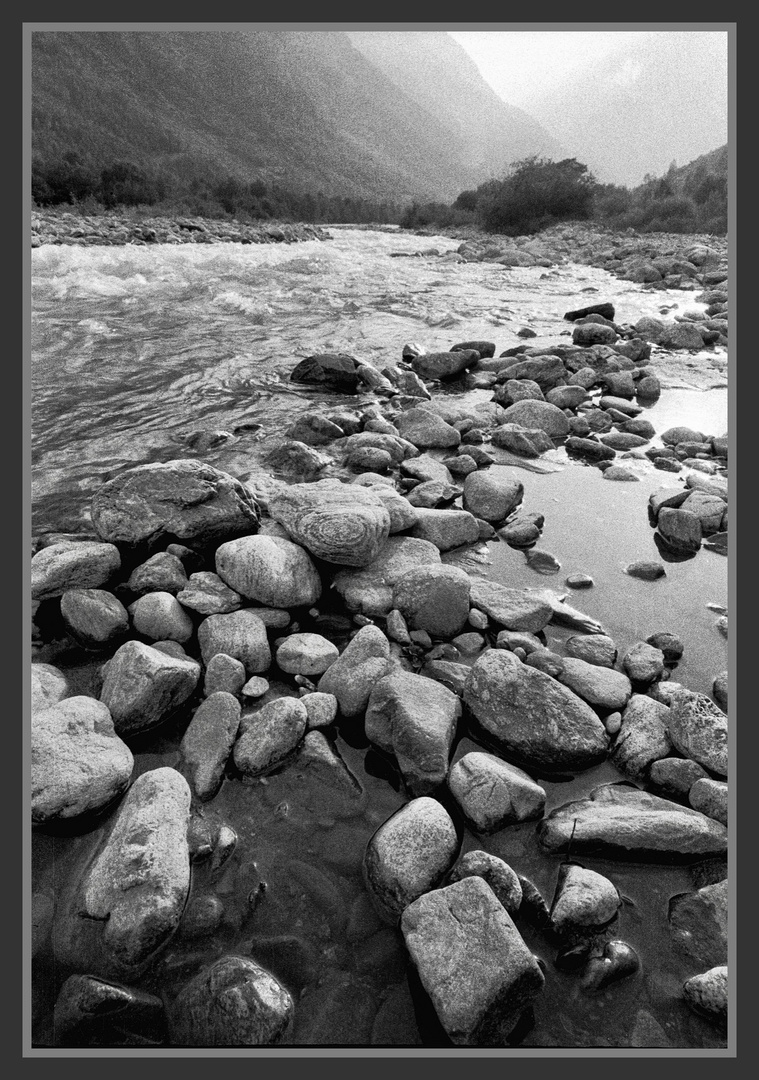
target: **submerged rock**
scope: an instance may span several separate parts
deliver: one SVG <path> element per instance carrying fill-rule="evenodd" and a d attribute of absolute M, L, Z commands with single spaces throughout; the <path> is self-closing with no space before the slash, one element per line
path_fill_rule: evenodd
<path fill-rule="evenodd" d="M 185 732 L 180 745 L 183 765 L 194 793 L 202 800 L 212 799 L 222 783 L 224 769 L 237 736 L 241 714 L 241 706 L 236 697 L 226 691 L 215 691 L 207 696 L 195 712 Z"/>
<path fill-rule="evenodd" d="M 410 904 L 403 913 L 401 927 L 406 944 L 421 981 L 449 1038 L 457 1046 L 504 1046 L 522 1011 L 543 988 L 544 978 L 538 963 L 525 944 L 508 913 L 485 881 L 478 877 L 469 877 L 424 895 Z"/>
<path fill-rule="evenodd" d="M 260 776 L 270 771 L 290 756 L 306 733 L 308 714 L 301 698 L 284 697 L 266 703 L 255 713 L 245 718 L 241 726 L 241 733 L 234 745 L 233 754 L 234 763 L 241 772 L 249 776 Z"/>
<path fill-rule="evenodd" d="M 170 1020 L 173 1045 L 205 1047 L 256 1046 L 273 1046 L 281 1043 L 294 1015 L 295 1004 L 291 995 L 276 978 L 249 957 L 225 955 L 200 972 L 182 989 L 172 1005 Z"/>
<path fill-rule="evenodd" d="M 473 579 L 471 585 L 470 600 L 473 607 L 482 611 L 501 626 L 508 630 L 538 633 L 552 620 L 554 612 L 552 605 L 543 597 L 527 590 L 514 589 L 486 579 Z"/>
<path fill-rule="evenodd" d="M 726 963 L 728 956 L 728 913 L 729 896 L 728 883 L 726 879 L 717 883 L 704 886 L 692 892 L 678 894 L 669 899 L 668 914 L 668 927 L 675 949 L 694 963 L 704 968 Z"/>

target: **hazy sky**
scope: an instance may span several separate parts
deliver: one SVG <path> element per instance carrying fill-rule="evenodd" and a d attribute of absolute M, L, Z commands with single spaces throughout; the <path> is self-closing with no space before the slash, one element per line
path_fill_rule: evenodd
<path fill-rule="evenodd" d="M 477 64 L 483 77 L 504 101 L 529 111 L 529 103 L 556 87 L 567 74 L 591 61 L 597 60 L 620 45 L 620 41 L 639 42 L 651 36 L 652 31 L 588 31 L 582 30 L 542 31 L 448 31 L 451 35 L 469 54 Z"/>

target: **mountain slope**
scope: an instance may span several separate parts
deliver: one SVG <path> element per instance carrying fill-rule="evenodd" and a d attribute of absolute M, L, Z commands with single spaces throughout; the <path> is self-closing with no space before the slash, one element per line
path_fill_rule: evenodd
<path fill-rule="evenodd" d="M 122 158 L 140 165 L 156 165 L 184 178 L 227 173 L 240 179 L 276 181 L 294 190 L 388 199 L 449 199 L 481 179 L 470 141 L 463 136 L 460 113 L 434 95 L 423 96 L 393 80 L 353 46 L 347 33 L 324 31 L 118 32 L 34 32 L 32 36 L 32 156 L 45 161 L 74 150 L 88 166 L 100 167 Z M 471 101 L 483 93 L 475 78 L 469 77 Z"/>
<path fill-rule="evenodd" d="M 662 175 L 673 161 L 687 162 L 727 142 L 727 33 L 682 31 L 655 33 L 636 45 L 622 43 L 615 54 L 605 57 L 601 66 L 572 76 L 548 96 L 531 101 L 530 113 L 563 142 L 572 155 L 587 165 L 599 181 L 633 186 L 642 182 L 645 174 Z"/>
<path fill-rule="evenodd" d="M 410 94 L 434 115 L 448 119 L 464 149 L 476 183 L 505 174 L 512 163 L 534 154 L 555 159 L 566 157 L 560 143 L 523 111 L 504 102 L 483 79 L 475 63 L 458 43 L 446 32 L 394 31 L 348 31 L 347 35 L 356 48 L 395 84 Z"/>

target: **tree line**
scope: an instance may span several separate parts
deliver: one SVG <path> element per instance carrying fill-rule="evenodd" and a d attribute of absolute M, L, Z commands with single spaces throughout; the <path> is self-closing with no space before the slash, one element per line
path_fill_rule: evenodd
<path fill-rule="evenodd" d="M 214 178 L 190 176 L 183 183 L 173 174 L 119 160 L 98 169 L 88 165 L 73 151 L 54 161 L 32 161 L 32 198 L 38 206 L 69 204 L 89 209 L 145 206 L 169 214 L 185 213 L 209 217 L 233 217 L 243 221 L 269 220 L 316 223 L 397 224 L 411 229 L 473 226 L 491 233 L 514 236 L 534 234 L 559 221 L 584 220 L 618 229 L 723 235 L 727 232 L 727 170 L 704 159 L 678 170 L 674 163 L 664 177 L 646 176 L 642 184 L 632 189 L 619 185 L 599 183 L 584 164 L 571 157 L 558 162 L 535 155 L 514 163 L 505 178 L 488 180 L 476 188 L 461 192 L 452 203 L 418 201 L 406 206 L 394 202 L 294 190 L 256 178 L 248 181 L 229 175 Z"/>

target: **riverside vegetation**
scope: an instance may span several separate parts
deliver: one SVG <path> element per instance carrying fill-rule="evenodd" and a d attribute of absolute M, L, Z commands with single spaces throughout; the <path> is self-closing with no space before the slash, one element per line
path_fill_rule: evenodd
<path fill-rule="evenodd" d="M 563 589 L 508 587 L 469 571 L 466 553 L 495 539 L 527 554 L 541 573 L 558 569 L 539 545 L 545 518 L 523 509 L 524 487 L 503 464 L 536 461 L 559 445 L 613 482 L 633 481 L 636 458 L 677 476 L 649 500 L 650 521 L 668 558 L 692 558 L 704 545 L 727 550 L 727 433 L 672 427 L 648 450 L 655 429 L 641 413 L 661 392 L 655 350 L 683 356 L 727 345 L 727 250 L 717 237 L 621 236 L 570 226 L 531 237 L 469 239 L 455 258 L 550 267 L 553 246 L 648 288 L 691 290 L 702 307 L 679 317 L 618 323 L 608 302 L 567 310 L 572 344 L 518 345 L 497 355 L 495 341 L 467 340 L 434 349 L 412 342 L 382 369 L 349 354 L 316 353 L 293 367 L 290 381 L 344 394 L 345 405 L 297 413 L 266 466 L 243 481 L 195 457 L 126 468 L 94 492 L 88 532 L 33 538 L 32 821 L 37 838 L 73 836 L 71 864 L 35 882 L 32 916 L 38 999 L 34 1031 L 39 1046 L 442 1046 L 583 1045 L 571 1033 L 529 1041 L 541 1000 L 569 991 L 602 1023 L 603 1005 L 649 977 L 639 950 L 618 932 L 631 904 L 624 887 L 628 866 L 686 867 L 693 886 L 666 898 L 658 917 L 680 958 L 678 985 L 649 982 L 618 1046 L 723 1046 L 727 1015 L 727 675 L 715 670 L 711 697 L 676 682 L 683 647 L 673 627 L 623 649 L 570 598 L 594 587 L 590 574 L 568 578 Z M 40 212 L 34 224 L 39 243 L 166 242 L 246 242 L 245 228 L 194 219 L 127 223 L 94 215 L 78 228 Z M 495 855 L 500 837 L 533 834 L 545 863 L 539 886 L 519 858 Z M 547 811 L 547 791 L 608 763 L 606 781 Z M 82 670 L 65 671 L 40 657 L 61 640 L 82 652 Z M 627 567 L 655 587 L 663 562 Z M 363 776 L 353 749 L 370 747 L 376 764 Z M 492 401 L 459 405 L 461 391 L 489 390 Z M 560 650 L 548 645 L 547 628 L 570 628 Z"/>

